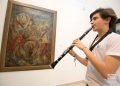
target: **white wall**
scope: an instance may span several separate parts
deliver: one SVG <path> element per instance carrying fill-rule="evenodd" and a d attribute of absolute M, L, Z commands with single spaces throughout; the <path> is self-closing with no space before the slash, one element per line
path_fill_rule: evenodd
<path fill-rule="evenodd" d="M 120 10 L 119 12 L 120 4 L 119 6 L 120 0 L 16 0 L 18 1 L 29 4 L 46 8 L 51 9 L 57 11 L 57 19 L 56 36 L 55 55 L 55 60 L 60 56 L 65 49 L 72 43 L 72 41 L 80 36 L 90 27 L 89 20 L 89 14 L 97 8 L 100 7 L 112 7 L 115 11 L 117 14 L 119 18 L 120 16 Z M 74 64 L 73 59 L 70 55 L 66 55 L 59 63 L 55 68 L 55 69 L 35 70 L 26 71 L 8 72 L 1 72 L 0 75 L 0 86 L 54 86 L 60 84 L 72 82 L 81 80 L 85 79 L 86 67 L 77 62 L 76 67 Z M 0 0 L 0 43 L 1 45 L 3 29 L 4 25 L 5 14 L 8 0 Z M 88 44 L 93 37 L 96 33 L 90 32 L 83 40 L 83 41 L 88 47 Z M 83 52 L 79 51 L 76 47 L 75 50 L 82 56 L 84 56 Z"/>

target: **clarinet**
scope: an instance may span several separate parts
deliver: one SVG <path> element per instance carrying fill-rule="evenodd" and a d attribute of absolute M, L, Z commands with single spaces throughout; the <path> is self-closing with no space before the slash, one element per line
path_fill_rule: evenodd
<path fill-rule="evenodd" d="M 51 63 L 50 67 L 53 68 L 54 68 L 61 59 L 75 46 L 73 45 L 71 45 L 71 46 L 66 49 L 68 50 L 66 50 L 59 56 L 57 60 L 52 63 Z M 79 40 L 80 40 L 89 33 L 92 29 L 92 27 L 90 28 L 84 32 L 84 33 L 80 38 L 79 36 Z"/>

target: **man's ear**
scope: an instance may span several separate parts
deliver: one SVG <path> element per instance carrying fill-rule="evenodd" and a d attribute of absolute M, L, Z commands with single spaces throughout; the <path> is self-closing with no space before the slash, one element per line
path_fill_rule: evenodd
<path fill-rule="evenodd" d="M 107 17 L 109 18 L 106 18 L 106 23 L 110 23 L 111 19 L 111 17 Z"/>

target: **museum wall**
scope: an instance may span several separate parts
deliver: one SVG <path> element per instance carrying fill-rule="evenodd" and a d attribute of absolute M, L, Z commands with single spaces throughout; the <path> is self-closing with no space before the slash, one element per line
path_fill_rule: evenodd
<path fill-rule="evenodd" d="M 89 14 L 97 8 L 104 7 L 110 7 L 114 9 L 117 14 L 118 17 L 120 17 L 120 10 L 119 12 L 120 7 L 119 2 L 120 4 L 120 0 L 15 0 L 17 1 L 35 6 L 46 8 L 52 10 L 57 11 L 56 31 L 55 40 L 55 51 L 54 60 L 56 60 L 63 52 L 66 48 L 70 46 L 73 40 L 81 36 L 87 29 L 91 27 L 89 18 Z M 67 54 L 56 66 L 54 69 L 46 69 L 19 71 L 4 72 L 0 72 L 0 86 L 55 86 L 61 84 L 74 82 L 82 80 L 85 80 L 86 69 L 87 68 L 78 62 L 79 61 L 74 62 L 74 58 Z M 0 0 L 0 44 L 2 43 L 2 38 L 3 34 L 4 24 L 6 13 L 7 4 L 8 0 Z M 89 45 L 89 44 L 93 39 L 96 34 L 92 31 L 82 40 L 88 47 Z M 74 46 L 75 51 L 84 58 L 85 57 L 84 53 L 75 47 Z M 0 52 L 2 50 L 0 45 Z"/>

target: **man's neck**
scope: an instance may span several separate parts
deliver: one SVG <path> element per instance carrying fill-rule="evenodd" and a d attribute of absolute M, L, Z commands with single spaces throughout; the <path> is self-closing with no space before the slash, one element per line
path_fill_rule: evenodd
<path fill-rule="evenodd" d="M 109 28 L 105 29 L 104 29 L 98 32 L 98 37 L 101 38 L 105 33 L 109 31 Z"/>

